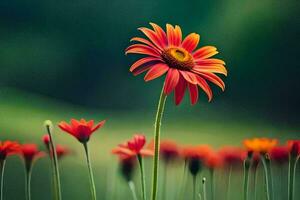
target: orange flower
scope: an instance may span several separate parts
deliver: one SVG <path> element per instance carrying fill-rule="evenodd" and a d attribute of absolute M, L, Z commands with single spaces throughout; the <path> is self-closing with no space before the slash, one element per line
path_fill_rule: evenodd
<path fill-rule="evenodd" d="M 250 151 L 262 153 L 266 153 L 270 151 L 271 149 L 277 145 L 278 141 L 277 139 L 261 138 L 256 138 L 252 139 L 248 139 L 244 140 L 244 145 L 248 151 Z"/>
<path fill-rule="evenodd" d="M 202 159 L 204 160 L 208 154 L 212 152 L 212 150 L 210 146 L 208 145 L 200 145 L 196 146 L 186 146 L 182 148 L 181 154 L 184 159 L 192 159 L 190 158 Z"/>
<path fill-rule="evenodd" d="M 288 162 L 289 158 L 289 151 L 287 146 L 277 146 L 273 147 L 269 152 L 270 156 L 271 159 L 279 164 L 282 164 Z"/>
<path fill-rule="evenodd" d="M 7 141 L 0 141 L 0 160 L 5 160 L 7 156 L 17 153 L 20 149 L 20 144 L 18 142 L 6 140 Z"/>
<path fill-rule="evenodd" d="M 64 131 L 70 134 L 76 138 L 82 143 L 84 143 L 88 142 L 92 133 L 103 126 L 105 122 L 105 119 L 94 126 L 94 120 L 86 121 L 85 119 L 81 119 L 80 121 L 73 119 L 71 119 L 71 123 L 69 124 L 64 121 L 60 122 L 58 126 Z"/>
<path fill-rule="evenodd" d="M 149 23 L 153 28 L 153 30 L 143 27 L 138 29 L 148 38 L 133 37 L 131 41 L 139 42 L 130 46 L 126 49 L 126 53 L 141 54 L 146 55 L 146 57 L 140 59 L 131 66 L 130 70 L 134 75 L 138 75 L 148 70 L 144 78 L 147 82 L 166 74 L 164 89 L 164 93 L 167 95 L 174 91 L 175 91 L 175 104 L 178 105 L 182 101 L 186 88 L 188 88 L 190 95 L 191 104 L 195 104 L 198 99 L 198 85 L 207 95 L 210 102 L 212 98 L 212 90 L 206 81 L 210 81 L 218 86 L 223 90 L 225 89 L 225 85 L 221 78 L 216 75 L 215 73 L 227 75 L 227 69 L 224 67 L 225 63 L 222 59 L 210 58 L 218 53 L 217 48 L 213 46 L 205 46 L 199 49 L 195 50 L 196 49 L 200 39 L 199 35 L 195 33 L 191 33 L 183 39 L 181 29 L 179 26 L 166 25 L 166 32 L 159 26 L 153 23 Z"/>
<path fill-rule="evenodd" d="M 223 162 L 222 157 L 218 154 L 214 152 L 212 152 L 208 154 L 205 160 L 205 164 L 207 168 L 208 167 L 210 169 L 214 169 L 219 167 L 222 166 Z"/>
<path fill-rule="evenodd" d="M 168 162 L 175 159 L 179 156 L 179 148 L 177 144 L 174 141 L 170 140 L 162 140 L 160 143 L 160 154 L 162 158 L 164 161 Z M 152 140 L 148 146 L 149 149 L 154 150 L 154 140 Z"/>
<path fill-rule="evenodd" d="M 295 157 L 300 155 L 300 140 L 290 140 L 286 142 L 288 143 L 287 144 L 288 150 L 291 155 L 295 156 Z"/>
<path fill-rule="evenodd" d="M 21 145 L 20 149 L 20 153 L 21 155 L 24 159 L 26 163 L 30 163 L 41 157 L 45 156 L 45 153 L 41 151 L 39 151 L 37 145 L 35 144 L 24 144 L 22 145 Z"/>
<path fill-rule="evenodd" d="M 237 165 L 243 163 L 244 159 L 246 158 L 247 154 L 243 149 L 237 147 L 225 146 L 226 147 L 222 147 L 218 152 L 219 154 L 223 159 L 224 163 L 230 165 Z"/>
<path fill-rule="evenodd" d="M 154 154 L 153 150 L 147 149 L 143 149 L 144 146 L 146 142 L 146 140 L 145 136 L 140 134 L 135 134 L 132 139 L 122 144 L 118 145 L 118 147 L 113 149 L 112 152 L 113 154 L 117 154 L 121 156 L 122 158 L 126 158 L 135 156 L 139 155 L 146 156 L 153 156 Z"/>

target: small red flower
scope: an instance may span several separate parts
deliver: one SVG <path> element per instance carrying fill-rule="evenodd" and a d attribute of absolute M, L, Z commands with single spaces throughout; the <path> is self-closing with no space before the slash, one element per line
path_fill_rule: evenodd
<path fill-rule="evenodd" d="M 18 153 L 18 152 L 20 149 L 20 144 L 18 142 L 12 141 L 6 140 L 8 141 L 0 141 L 0 158 L 1 160 L 5 160 L 7 156 Z"/>
<path fill-rule="evenodd" d="M 276 163 L 281 164 L 288 162 L 289 158 L 289 151 L 287 146 L 277 146 L 273 148 L 272 148 L 269 153 L 271 160 L 275 161 Z"/>
<path fill-rule="evenodd" d="M 200 145 L 196 146 L 186 146 L 182 148 L 181 152 L 181 156 L 185 159 L 189 159 L 193 158 L 197 159 L 204 160 L 208 154 L 212 152 L 212 148 L 208 145 Z"/>
<path fill-rule="evenodd" d="M 220 157 L 220 155 L 214 152 L 209 153 L 206 157 L 205 162 L 204 162 L 207 168 L 212 169 L 214 169 L 222 166 L 223 162 L 222 157 Z"/>
<path fill-rule="evenodd" d="M 175 159 L 179 156 L 180 152 L 178 145 L 174 141 L 170 140 L 162 140 L 160 143 L 160 154 L 162 158 L 164 161 L 168 162 Z M 149 149 L 154 150 L 154 140 L 152 140 L 148 146 Z"/>
<path fill-rule="evenodd" d="M 145 156 L 153 156 L 154 154 L 153 150 L 147 149 L 143 149 L 144 146 L 146 142 L 146 140 L 145 136 L 140 134 L 135 134 L 132 139 L 122 144 L 118 145 L 118 147 L 113 149 L 112 152 L 113 154 L 117 154 L 123 157 L 124 158 L 140 155 Z"/>
<path fill-rule="evenodd" d="M 76 138 L 82 143 L 88 142 L 92 133 L 103 126 L 106 120 L 104 120 L 100 122 L 94 126 L 94 120 L 86 121 L 85 119 L 81 119 L 80 121 L 73 119 L 71 119 L 71 123 L 69 124 L 64 121 L 60 122 L 58 126 L 64 131 L 70 134 Z"/>
<path fill-rule="evenodd" d="M 230 165 L 231 166 L 235 166 L 240 164 L 243 163 L 243 162 L 247 155 L 247 152 L 240 148 L 236 147 L 225 146 L 220 149 L 218 153 L 222 158 L 224 162 L 224 164 Z"/>
<path fill-rule="evenodd" d="M 64 146 L 58 144 L 57 146 L 56 144 L 56 148 L 57 158 L 59 159 L 71 153 L 70 149 Z"/>
<path fill-rule="evenodd" d="M 146 57 L 140 59 L 131 66 L 130 70 L 135 76 L 147 71 L 144 80 L 149 81 L 155 79 L 165 74 L 166 74 L 164 92 L 167 96 L 174 90 L 175 101 L 176 105 L 180 104 L 187 88 L 190 94 L 191 104 L 195 104 L 198 99 L 198 87 L 200 87 L 207 95 L 210 102 L 212 98 L 212 91 L 207 81 L 211 82 L 219 87 L 223 90 L 225 89 L 225 85 L 221 78 L 215 74 L 220 74 L 227 75 L 227 71 L 223 60 L 212 58 L 214 55 L 218 54 L 217 48 L 213 46 L 205 46 L 196 50 L 198 44 L 200 40 L 200 36 L 194 32 L 190 34 L 183 39 L 181 29 L 177 24 L 174 28 L 171 24 L 166 24 L 166 32 L 159 26 L 153 23 L 150 23 L 153 29 L 153 30 L 143 27 L 138 29 L 147 37 L 147 39 L 136 37 L 132 38 L 131 41 L 138 42 L 126 48 L 126 54 L 130 53 L 135 54 L 144 54 Z"/>
<path fill-rule="evenodd" d="M 288 142 L 287 140 L 287 145 L 289 152 L 292 156 L 296 157 L 300 155 L 300 140 L 289 140 Z"/>
<path fill-rule="evenodd" d="M 50 142 L 50 138 L 48 134 L 45 134 L 42 138 L 43 143 L 48 147 Z"/>
<path fill-rule="evenodd" d="M 23 157 L 26 162 L 30 163 L 39 158 L 45 156 L 45 153 L 39 150 L 36 144 L 23 144 L 22 146 L 21 144 L 20 153 L 22 157 Z"/>

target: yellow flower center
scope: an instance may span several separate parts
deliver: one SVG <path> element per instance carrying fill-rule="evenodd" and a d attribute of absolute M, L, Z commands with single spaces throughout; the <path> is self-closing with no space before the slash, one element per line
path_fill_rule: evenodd
<path fill-rule="evenodd" d="M 183 70 L 189 70 L 193 68 L 194 66 L 194 61 L 192 56 L 189 52 L 182 48 L 178 47 L 170 47 L 172 48 L 165 49 L 162 54 L 162 57 L 163 59 L 169 67 L 178 69 Z"/>

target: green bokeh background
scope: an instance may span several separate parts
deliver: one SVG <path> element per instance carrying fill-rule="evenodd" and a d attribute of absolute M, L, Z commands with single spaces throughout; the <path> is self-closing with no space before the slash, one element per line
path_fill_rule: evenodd
<path fill-rule="evenodd" d="M 162 137 L 172 139 L 184 144 L 208 143 L 217 148 L 223 145 L 241 145 L 241 141 L 246 137 L 278 137 L 283 143 L 286 139 L 299 137 L 300 88 L 299 77 L 300 68 L 298 59 L 300 39 L 299 12 L 300 4 L 297 0 L 281 1 L 268 0 L 254 1 L 248 0 L 204 1 L 200 0 L 182 1 L 153 0 L 149 1 L 131 0 L 127 1 L 107 0 L 40 1 L 36 0 L 0 0 L 0 132 L 1 140 L 8 139 L 40 143 L 40 139 L 44 132 L 43 121 L 49 119 L 55 123 L 72 118 L 83 118 L 99 120 L 108 119 L 106 126 L 95 134 L 90 142 L 95 171 L 96 183 L 100 199 L 128 199 L 126 185 L 116 178 L 117 159 L 110 155 L 110 149 L 136 132 L 144 132 L 150 139 L 152 135 L 155 110 L 163 78 L 145 84 L 142 76 L 136 77 L 129 73 L 129 66 L 138 56 L 124 56 L 124 50 L 129 44 L 129 39 L 134 36 L 141 35 L 136 28 L 143 26 L 149 26 L 147 22 L 154 22 L 162 26 L 168 23 L 181 25 L 184 35 L 194 31 L 201 35 L 200 45 L 214 45 L 218 47 L 220 54 L 216 56 L 226 61 L 229 74 L 225 79 L 226 87 L 224 94 L 214 85 L 214 100 L 208 104 L 205 94 L 201 92 L 199 104 L 191 107 L 187 95 L 181 106 L 174 106 L 173 97 L 168 98 L 166 111 L 163 121 Z M 76 140 L 56 129 L 55 137 L 58 143 L 69 145 L 75 153 L 61 162 L 62 185 L 64 199 L 89 199 L 87 173 L 84 163 L 83 150 Z M 5 198 L 11 200 L 23 199 L 23 167 L 18 158 L 10 158 L 7 166 L 6 175 Z M 50 199 L 49 161 L 45 159 L 37 162 L 33 176 L 33 199 Z M 146 167 L 151 168 L 151 161 Z M 238 189 L 237 196 L 242 191 Z"/>

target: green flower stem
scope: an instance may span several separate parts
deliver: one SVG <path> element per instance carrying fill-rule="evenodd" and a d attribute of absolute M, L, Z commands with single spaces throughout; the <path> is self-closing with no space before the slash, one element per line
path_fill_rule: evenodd
<path fill-rule="evenodd" d="M 230 200 L 230 193 L 231 189 L 230 191 L 231 187 L 231 181 L 232 169 L 232 165 L 230 165 L 228 174 L 228 178 L 227 191 L 227 200 Z"/>
<path fill-rule="evenodd" d="M 254 195 L 254 200 L 256 200 L 257 196 L 256 198 L 257 194 L 257 186 L 258 172 L 257 167 L 258 166 L 254 167 L 254 181 L 253 179 L 254 185 L 254 190 L 253 197 Z"/>
<path fill-rule="evenodd" d="M 143 200 L 146 200 L 146 182 L 145 178 L 144 165 L 142 156 L 139 153 L 137 156 L 139 162 L 141 177 L 142 190 L 142 194 Z"/>
<path fill-rule="evenodd" d="M 25 186 L 26 200 L 31 200 L 31 182 L 32 166 L 32 162 L 30 161 L 28 162 L 24 161 L 26 162 L 25 165 Z"/>
<path fill-rule="evenodd" d="M 4 175 L 5 163 L 5 159 L 1 159 L 0 162 L 0 171 L 1 175 L 0 190 L 0 196 L 1 200 L 3 200 L 3 194 L 4 180 Z"/>
<path fill-rule="evenodd" d="M 264 169 L 265 173 L 265 177 L 267 193 L 267 199 L 269 200 L 273 200 L 273 195 L 272 176 L 270 163 L 270 159 L 265 156 L 267 156 L 266 154 L 262 154 L 261 157 L 262 162 Z"/>
<path fill-rule="evenodd" d="M 248 186 L 249 182 L 250 166 L 252 157 L 252 153 L 251 155 L 248 155 L 244 162 L 244 173 L 243 188 L 243 199 L 246 200 L 248 199 Z"/>
<path fill-rule="evenodd" d="M 211 180 L 211 200 L 214 200 L 215 197 L 214 196 L 215 191 L 213 190 L 215 190 L 214 185 L 214 169 L 211 168 L 210 170 L 209 168 Z"/>
<path fill-rule="evenodd" d="M 128 185 L 131 191 L 133 198 L 133 200 L 138 200 L 136 193 L 135 185 L 133 181 L 129 180 L 131 181 L 128 181 Z"/>
<path fill-rule="evenodd" d="M 85 151 L 86 156 L 86 160 L 89 172 L 90 187 L 92 198 L 92 200 L 96 200 L 96 190 L 94 180 L 92 166 L 91 164 L 89 151 L 88 147 L 87 142 L 84 142 L 83 144 Z"/>
<path fill-rule="evenodd" d="M 293 200 L 294 198 L 294 191 L 295 179 L 295 175 L 296 169 L 298 158 L 290 155 L 289 161 L 289 165 L 288 180 L 288 200 Z"/>
<path fill-rule="evenodd" d="M 192 179 L 193 177 L 193 200 L 197 199 L 196 198 L 196 190 L 197 180 L 197 176 L 195 175 L 193 175 Z"/>
<path fill-rule="evenodd" d="M 207 200 L 206 186 L 206 179 L 205 176 L 202 180 L 203 190 L 203 200 Z"/>
<path fill-rule="evenodd" d="M 184 197 L 185 186 L 187 174 L 187 162 L 185 159 L 184 164 L 182 178 L 181 177 L 180 186 L 178 192 L 178 200 L 182 200 L 183 197 L 184 199 L 183 195 Z"/>
<path fill-rule="evenodd" d="M 56 149 L 55 143 L 53 139 L 52 130 L 52 123 L 51 121 L 47 121 L 46 123 L 46 127 L 50 140 L 50 149 L 49 149 L 51 154 L 51 158 L 53 167 L 52 167 L 54 179 L 54 188 L 56 200 L 61 200 L 61 193 L 60 176 L 58 162 L 57 154 Z"/>
<path fill-rule="evenodd" d="M 159 157 L 160 139 L 160 133 L 161 121 L 163 114 L 165 104 L 167 96 L 167 95 L 164 94 L 164 88 L 163 86 L 161 93 L 158 105 L 155 122 L 155 131 L 154 135 L 155 147 L 155 151 L 153 161 L 153 168 L 152 187 L 152 194 L 151 198 L 152 200 L 156 200 L 157 198 L 158 180 L 158 175 L 159 161 Z"/>

